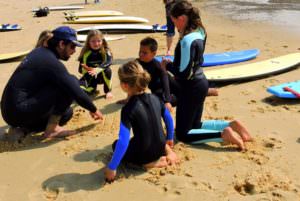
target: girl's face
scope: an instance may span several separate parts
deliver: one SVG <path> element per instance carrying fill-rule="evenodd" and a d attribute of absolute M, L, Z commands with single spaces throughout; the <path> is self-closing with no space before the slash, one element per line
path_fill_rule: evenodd
<path fill-rule="evenodd" d="M 98 35 L 94 35 L 96 36 L 92 36 L 89 41 L 89 45 L 91 49 L 96 50 L 100 49 L 102 45 L 102 40 L 100 36 Z"/>
<path fill-rule="evenodd" d="M 125 92 L 128 93 L 128 91 L 129 87 L 127 83 L 120 82 L 121 89 Z"/>
<path fill-rule="evenodd" d="M 176 19 L 175 17 L 171 16 L 171 19 L 178 30 L 179 32 L 183 32 L 186 26 L 187 22 L 188 19 L 186 15 L 180 15 L 182 16 L 178 16 Z"/>

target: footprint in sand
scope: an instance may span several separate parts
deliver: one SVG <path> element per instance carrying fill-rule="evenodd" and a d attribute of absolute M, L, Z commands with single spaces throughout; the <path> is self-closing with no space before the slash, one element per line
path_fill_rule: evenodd
<path fill-rule="evenodd" d="M 256 164 L 261 165 L 266 164 L 269 160 L 270 159 L 266 154 L 267 151 L 272 151 L 270 150 L 278 149 L 282 148 L 282 142 L 281 140 L 274 137 L 268 137 L 270 138 L 261 139 L 257 139 L 257 141 L 247 143 L 248 152 L 247 150 L 244 155 L 247 160 L 250 160 L 256 163 Z"/>
<path fill-rule="evenodd" d="M 282 148 L 282 141 L 274 137 L 269 137 L 271 138 L 263 139 L 263 145 L 265 148 L 272 149 L 278 149 Z"/>
<path fill-rule="evenodd" d="M 297 142 L 300 143 L 300 138 L 299 139 L 298 137 Z"/>
<path fill-rule="evenodd" d="M 276 201 L 279 197 L 283 197 L 284 194 L 288 194 L 290 198 L 293 197 L 298 197 L 299 189 L 295 186 L 291 180 L 290 180 L 284 175 L 276 170 L 268 171 L 261 169 L 249 173 L 245 176 L 235 176 L 236 180 L 233 185 L 234 189 L 240 194 L 245 196 L 250 195 L 260 194 L 262 193 L 267 194 L 265 193 L 271 194 L 273 198 L 277 198 Z"/>

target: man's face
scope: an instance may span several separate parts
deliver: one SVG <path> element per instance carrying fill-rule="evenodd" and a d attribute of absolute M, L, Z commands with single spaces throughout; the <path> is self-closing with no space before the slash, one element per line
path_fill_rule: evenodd
<path fill-rule="evenodd" d="M 152 52 L 148 46 L 140 46 L 139 53 L 139 59 L 144 62 L 146 62 L 146 63 L 151 61 L 155 56 L 156 55 L 156 51 Z"/>
<path fill-rule="evenodd" d="M 72 43 L 65 44 L 62 40 L 59 44 L 59 51 L 58 51 L 60 58 L 61 59 L 65 61 L 67 61 L 70 57 L 70 56 L 76 52 L 76 45 Z"/>

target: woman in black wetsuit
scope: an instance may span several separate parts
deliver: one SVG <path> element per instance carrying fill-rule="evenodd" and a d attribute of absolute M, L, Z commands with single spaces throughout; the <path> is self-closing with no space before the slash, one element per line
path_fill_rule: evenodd
<path fill-rule="evenodd" d="M 234 121 L 230 122 L 213 120 L 201 122 L 204 102 L 208 92 L 208 82 L 201 67 L 203 60 L 203 56 L 207 34 L 200 18 L 199 10 L 193 6 L 189 1 L 180 1 L 173 4 L 171 11 L 171 18 L 177 28 L 180 35 L 180 39 L 176 46 L 173 63 L 164 59 L 161 63 L 162 67 L 172 72 L 180 87 L 180 92 L 177 98 L 176 125 L 176 136 L 178 140 L 189 143 L 196 142 L 218 141 L 223 140 L 228 141 L 239 146 L 239 148 L 244 149 L 244 141 L 250 140 L 250 136 L 248 132 L 239 121 Z M 235 135 L 234 131 L 238 133 L 240 135 Z"/>
<path fill-rule="evenodd" d="M 135 61 L 131 61 L 122 66 L 118 71 L 121 88 L 127 93 L 129 98 L 127 103 L 122 109 L 119 135 L 119 139 L 113 143 L 114 154 L 105 171 L 105 176 L 108 181 L 113 181 L 116 175 L 116 170 L 120 162 L 123 161 L 141 165 L 147 168 L 158 167 L 163 167 L 177 162 L 177 158 L 175 154 L 171 149 L 173 145 L 173 134 L 174 130 L 173 125 L 173 121 L 169 111 L 165 107 L 156 95 L 148 94 L 144 92 L 150 81 L 150 75 Z M 167 132 L 165 137 L 161 121 L 162 117 L 165 123 Z M 130 140 L 130 131 L 132 127 L 133 132 L 133 136 Z"/>

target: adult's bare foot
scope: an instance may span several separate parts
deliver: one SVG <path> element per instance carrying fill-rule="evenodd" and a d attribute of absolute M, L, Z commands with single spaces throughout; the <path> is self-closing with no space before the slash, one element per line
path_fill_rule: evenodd
<path fill-rule="evenodd" d="M 62 138 L 74 135 L 77 133 L 73 130 L 67 130 L 64 128 L 58 125 L 53 129 L 49 130 L 46 130 L 43 135 L 46 138 Z"/>
<path fill-rule="evenodd" d="M 244 142 L 243 141 L 240 136 L 236 135 L 235 134 L 233 130 L 229 127 L 225 128 L 221 134 L 222 139 L 226 142 L 229 142 L 238 146 L 241 150 L 245 150 Z"/>
<path fill-rule="evenodd" d="M 231 122 L 230 121 L 230 126 L 233 130 L 239 134 L 244 142 L 251 141 L 252 141 L 252 139 L 249 133 L 246 128 L 242 125 L 240 121 L 236 120 L 235 120 Z"/>
<path fill-rule="evenodd" d="M 147 169 L 154 168 L 159 168 L 166 167 L 168 165 L 167 158 L 166 156 L 163 156 L 161 157 L 156 161 L 151 162 L 142 166 L 145 166 L 143 167 Z"/>

